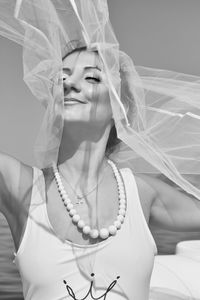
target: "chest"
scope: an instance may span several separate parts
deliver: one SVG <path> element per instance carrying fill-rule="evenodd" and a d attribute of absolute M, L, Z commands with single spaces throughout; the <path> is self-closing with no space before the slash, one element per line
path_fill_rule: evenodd
<path fill-rule="evenodd" d="M 113 300 L 122 299 L 122 291 L 126 294 L 127 298 L 123 294 L 125 299 L 146 299 L 153 262 L 153 253 L 147 239 L 137 230 L 134 221 L 133 226 L 129 226 L 132 221 L 128 217 L 116 236 L 97 245 L 91 245 L 88 247 L 78 247 L 75 245 L 71 246 L 70 242 L 63 243 L 48 231 L 39 230 L 36 240 L 33 236 L 29 236 L 22 256 L 17 257 L 22 277 L 27 284 L 31 283 L 31 285 L 39 293 L 45 293 L 40 295 L 39 299 L 57 299 L 59 294 L 60 298 L 67 295 L 67 290 L 63 282 L 64 279 L 76 295 L 76 299 L 82 299 L 87 293 L 89 289 L 91 281 L 94 280 L 95 288 L 95 296 L 103 294 L 112 282 L 117 279 L 117 283 L 108 294 L 106 299 Z M 30 249 L 34 249 L 34 251 L 27 251 Z M 94 275 L 93 279 L 91 276 L 92 272 Z M 50 298 L 45 298 L 47 294 Z"/>
<path fill-rule="evenodd" d="M 117 283 L 109 293 L 107 299 L 112 300 L 123 299 L 121 292 L 125 292 L 124 299 L 147 299 L 149 286 L 149 282 L 153 264 L 153 258 L 154 254 L 152 244 L 139 208 L 137 202 L 131 201 L 135 190 L 129 186 L 127 196 L 128 202 L 126 218 L 121 228 L 116 235 L 96 245 L 84 246 L 90 243 L 75 232 L 75 228 L 66 214 L 66 211 L 54 185 L 50 185 L 46 195 L 46 202 L 36 208 L 33 212 L 32 218 L 29 219 L 29 225 L 31 229 L 31 234 L 27 235 L 23 250 L 23 255 L 18 254 L 17 260 L 20 270 L 21 275 L 27 285 L 26 289 L 28 292 L 28 286 L 31 282 L 31 287 L 35 286 L 38 294 L 38 299 L 55 299 L 67 296 L 67 290 L 62 280 L 66 280 L 78 299 L 82 298 L 87 294 L 91 281 L 90 274 L 95 273 L 95 284 L 99 296 L 117 277 Z M 107 189 L 104 185 L 99 200 L 100 204 L 95 207 L 95 213 L 89 214 L 90 210 L 86 208 L 82 207 L 82 212 L 85 217 L 91 219 L 91 215 L 100 216 L 99 222 L 103 223 L 110 222 L 111 218 L 115 219 L 118 209 L 116 186 L 105 180 L 108 182 Z M 49 229 L 46 217 L 46 212 L 54 230 L 55 234 Z M 103 211 L 104 205 L 107 205 L 107 209 Z M 38 220 L 40 222 L 39 226 L 34 220 Z M 103 191 L 106 191 L 106 197 L 104 196 Z M 74 228 L 70 232 L 70 227 Z M 65 241 L 62 241 L 62 236 Z"/>
<path fill-rule="evenodd" d="M 45 213 L 45 204 L 33 211 L 31 222 L 31 234 L 27 236 L 26 244 L 24 244 L 23 255 L 18 257 L 18 262 L 22 277 L 24 281 L 36 287 L 35 290 L 43 292 L 49 295 L 49 299 L 57 299 L 53 293 L 56 291 L 62 297 L 67 296 L 67 290 L 63 282 L 64 279 L 76 295 L 76 299 L 82 299 L 87 293 L 89 289 L 90 283 L 93 279 L 96 287 L 95 296 L 103 294 L 101 292 L 106 290 L 112 282 L 117 279 L 117 283 L 109 293 L 107 299 L 112 300 L 123 299 L 121 292 L 125 292 L 124 299 L 147 299 L 149 283 L 153 262 L 153 256 L 154 256 L 152 244 L 148 237 L 140 211 L 136 205 L 132 205 L 128 200 L 127 213 L 123 225 L 116 235 L 98 244 L 85 246 L 78 236 L 76 241 L 72 235 L 73 243 L 70 242 L 70 236 L 67 232 L 67 238 L 64 233 L 65 242 L 57 237 L 58 233 L 54 234 L 48 228 Z M 41 222 L 38 227 L 38 223 L 33 221 L 38 219 Z M 93 272 L 95 278 L 89 278 Z M 45 299 L 41 293 L 39 299 Z M 48 202 L 53 200 L 48 198 Z M 54 227 L 54 231 L 59 229 Z M 29 250 L 34 248 L 34 252 Z M 128 194 L 129 200 L 131 193 Z M 53 209 L 50 205 L 49 210 Z M 50 219 L 52 225 L 53 219 Z M 62 234 L 61 230 L 58 234 Z"/>
<path fill-rule="evenodd" d="M 73 205 L 73 209 L 75 209 L 77 213 L 86 225 L 90 226 L 90 228 L 95 229 L 107 228 L 114 223 L 118 215 L 119 203 L 117 187 L 115 179 L 111 177 L 106 179 L 98 189 L 89 195 L 82 198 L 82 203 L 77 204 L 78 200 L 75 194 L 70 189 L 66 187 L 65 189 Z M 47 211 L 48 217 L 52 227 L 56 234 L 58 236 L 63 240 L 67 240 L 79 244 L 88 245 L 86 244 L 96 243 L 100 241 L 100 239 L 92 239 L 87 235 L 83 233 L 82 229 L 79 229 L 77 225 L 73 221 L 58 192 L 55 182 L 52 182 L 48 189 L 46 193 Z"/>

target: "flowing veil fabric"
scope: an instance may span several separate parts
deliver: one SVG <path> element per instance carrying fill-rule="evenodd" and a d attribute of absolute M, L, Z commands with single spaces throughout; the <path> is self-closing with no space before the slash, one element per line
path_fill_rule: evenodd
<path fill-rule="evenodd" d="M 199 162 L 200 136 L 199 130 L 200 114 L 199 102 L 200 88 L 200 79 L 197 77 L 179 73 L 142 67 L 135 67 L 130 57 L 121 51 L 109 20 L 107 1 L 70 1 L 48 0 L 44 1 L 36 0 L 8 1 L 0 0 L 0 34 L 23 45 L 24 79 L 31 91 L 42 104 L 46 106 L 46 112 L 36 144 L 35 152 L 39 167 L 46 167 L 57 161 L 58 151 L 62 134 L 63 122 L 62 57 L 77 47 L 85 46 L 89 48 L 98 50 L 100 56 L 104 64 L 117 133 L 122 142 L 111 157 L 117 162 L 131 165 L 135 172 L 148 173 L 162 173 L 189 193 L 200 199 L 200 191 L 198 186 L 194 186 L 188 179 L 187 175 L 200 174 Z"/>

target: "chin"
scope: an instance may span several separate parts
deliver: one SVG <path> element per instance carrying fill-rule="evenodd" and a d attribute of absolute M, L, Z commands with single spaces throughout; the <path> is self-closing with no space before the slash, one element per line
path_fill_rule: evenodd
<path fill-rule="evenodd" d="M 95 127 L 98 129 L 107 127 L 110 123 L 112 119 L 110 115 L 108 117 L 107 114 L 104 112 L 99 113 L 97 114 L 93 112 L 92 114 L 91 111 L 83 111 L 81 108 L 81 112 L 79 109 L 66 109 L 64 115 L 64 123 L 69 126 L 69 124 L 74 125 L 80 126 L 80 128 L 84 126 L 88 127 L 95 129 Z"/>

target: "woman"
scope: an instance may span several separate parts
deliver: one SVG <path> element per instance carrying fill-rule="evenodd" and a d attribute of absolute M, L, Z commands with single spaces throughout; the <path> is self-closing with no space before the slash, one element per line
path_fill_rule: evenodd
<path fill-rule="evenodd" d="M 134 252 L 140 252 L 140 257 L 146 260 L 147 264 L 142 272 L 141 277 L 131 294 L 140 299 L 148 298 L 148 284 L 143 284 L 149 279 L 156 247 L 150 234 L 145 226 L 142 214 L 139 208 L 133 206 L 133 211 L 137 209 L 136 217 L 140 219 L 135 225 L 140 226 L 135 235 L 133 227 L 132 233 L 135 237 L 129 247 L 128 253 L 123 246 L 108 267 L 103 260 L 112 258 L 115 247 L 120 246 L 119 242 L 124 243 L 127 238 L 132 238 L 129 232 L 124 231 L 125 241 L 121 234 L 120 240 L 113 239 L 112 244 L 105 248 L 106 253 L 98 260 L 101 266 L 87 270 L 86 278 L 81 278 L 76 269 L 76 263 L 71 267 L 65 252 L 66 269 L 60 280 L 56 279 L 58 270 L 56 264 L 49 269 L 47 260 L 55 261 L 55 248 L 51 255 L 49 247 L 53 247 L 52 241 L 48 240 L 53 234 L 48 232 L 53 228 L 54 232 L 53 236 L 58 238 L 56 254 L 61 251 L 60 240 L 71 242 L 71 246 L 79 265 L 83 264 L 76 249 L 76 245 L 89 245 L 103 241 L 106 237 L 95 237 L 96 233 L 84 234 L 84 228 L 77 228 L 77 224 L 73 222 L 61 200 L 54 178 L 52 169 L 46 170 L 45 176 L 47 201 L 47 211 L 51 226 L 48 226 L 48 221 L 36 215 L 44 212 L 40 204 L 37 211 L 33 212 L 27 224 L 27 214 L 24 209 L 30 211 L 31 186 L 33 181 L 32 168 L 24 165 L 7 157 L 2 157 L 2 164 L 6 162 L 6 170 L 10 164 L 11 175 L 16 170 L 14 182 L 9 176 L 9 182 L 13 183 L 17 190 L 8 187 L 9 191 L 13 190 L 11 203 L 13 202 L 13 209 L 7 208 L 8 195 L 4 189 L 5 196 L 2 200 L 1 207 L 10 225 L 17 251 L 17 261 L 24 282 L 30 282 L 30 286 L 25 284 L 24 289 L 25 297 L 32 299 L 47 299 L 67 296 L 67 291 L 63 280 L 67 280 L 68 284 L 75 290 L 84 284 L 84 288 L 80 293 L 80 297 L 87 294 L 90 281 L 90 275 L 100 268 L 101 273 L 95 275 L 98 277 L 105 268 L 112 279 L 110 283 L 115 280 L 117 276 L 124 277 L 124 285 L 127 280 L 119 266 L 113 273 L 114 278 L 110 272 L 122 255 L 127 258 L 128 266 L 130 263 L 127 254 L 130 259 Z M 108 164 L 105 153 L 109 135 L 113 122 L 108 91 L 105 81 L 105 74 L 98 58 L 98 53 L 84 50 L 77 50 L 66 57 L 63 61 L 64 82 L 63 80 L 65 106 L 64 119 L 65 124 L 58 158 L 59 172 L 70 199 L 81 218 L 93 228 L 107 228 L 116 221 L 118 212 L 118 197 L 116 181 L 112 168 Z M 144 194 L 149 192 L 154 198 L 154 191 L 139 179 L 139 185 L 143 185 L 142 189 Z M 25 228 L 31 228 L 30 231 L 34 231 L 34 226 L 39 225 L 32 237 L 28 230 L 25 235 L 31 239 L 22 238 L 22 249 L 20 243 Z M 115 290 L 112 297 L 123 297 L 123 286 Z M 102 285 L 100 278 L 100 290 L 97 295 L 104 294 L 108 287 Z M 137 247 L 132 247 L 136 241 L 136 235 L 144 235 Z M 38 203 L 43 203 L 45 199 L 32 199 L 31 208 Z M 136 267 L 139 254 L 133 265 L 133 273 L 130 277 L 136 277 Z M 82 205 L 77 204 L 77 194 L 85 201 Z M 40 234 L 44 235 L 42 244 L 40 249 L 38 241 Z M 28 254 L 30 249 L 26 251 L 26 245 L 32 249 L 38 247 L 39 251 L 34 251 Z M 92 249 L 101 253 L 100 244 Z M 76 273 L 75 282 L 73 276 L 68 275 L 72 272 Z M 41 290 L 38 285 L 38 277 L 40 286 L 42 281 L 44 285 Z M 46 271 L 52 275 L 47 281 Z M 86 255 L 86 248 L 81 253 L 81 257 Z M 36 261 L 43 262 L 40 268 Z M 125 172 L 124 176 L 129 178 L 130 174 Z M 42 276 L 37 275 L 43 273 L 44 265 L 46 270 Z M 51 287 L 55 281 L 56 285 L 52 290 Z M 2 165 L 2 174 L 6 173 Z M 27 271 L 32 278 L 27 278 Z M 20 177 L 21 185 L 17 183 Z M 37 170 L 39 177 L 42 173 Z M 108 291 L 109 297 L 113 293 Z M 6 183 L 8 178 L 3 177 Z M 37 240 L 32 239 L 37 235 Z M 16 192 L 20 189 L 20 195 Z M 132 194 L 132 188 L 128 193 Z M 129 290 L 133 282 L 130 282 Z"/>
<path fill-rule="evenodd" d="M 130 114 L 130 121 L 136 114 L 135 104 L 131 107 L 129 89 L 125 101 L 113 107 L 113 99 L 118 99 L 115 91 L 118 87 L 116 73 L 106 67 L 111 66 L 117 70 L 115 51 L 105 53 L 97 47 L 73 47 L 73 51 L 67 51 L 62 60 L 62 82 L 54 78 L 50 96 L 55 100 L 47 112 L 50 119 L 52 128 L 44 133 L 55 139 L 46 142 L 44 161 L 50 161 L 42 171 L 36 168 L 32 168 L 4 154 L 0 155 L 1 185 L 1 210 L 8 220 L 16 247 L 16 262 L 20 270 L 23 283 L 24 294 L 26 299 L 137 299 L 148 299 L 150 279 L 156 247 L 147 226 L 148 222 L 176 230 L 200 230 L 199 214 L 200 202 L 173 189 L 158 179 L 143 175 L 134 177 L 130 169 L 122 168 L 120 172 L 116 165 L 109 159 L 117 143 L 116 128 L 123 141 L 127 141 L 130 125 L 126 127 L 127 133 L 125 138 L 122 125 Z M 125 77 L 125 58 L 120 64 L 122 86 L 127 84 L 129 77 Z M 51 143 L 55 146 L 55 140 L 62 133 L 59 143 L 57 159 L 55 161 L 55 147 L 49 147 Z M 34 77 L 27 76 L 26 81 L 35 84 Z M 141 127 L 139 120 L 136 126 L 136 116 L 133 121 L 133 127 Z M 37 74 L 46 80 L 41 67 Z M 186 219 L 190 210 L 194 219 Z M 56 112 L 51 120 L 52 109 Z M 87 40 L 87 30 L 83 36 Z M 38 88 L 33 91 L 39 94 Z M 180 212 L 184 218 L 179 218 Z M 63 128 L 60 124 L 63 119 Z M 62 95 L 60 88 L 62 84 Z"/>
<path fill-rule="evenodd" d="M 113 122 L 108 92 L 105 82 L 105 75 L 97 53 L 79 49 L 68 55 L 63 61 L 63 81 L 65 110 L 64 115 L 65 124 L 60 148 L 58 161 L 60 177 L 72 203 L 85 223 L 97 228 L 97 218 L 99 228 L 107 228 L 114 223 L 118 212 L 118 201 L 116 180 L 106 158 L 106 147 Z M 77 245 L 88 245 L 101 242 L 106 238 L 93 238 L 88 234 L 84 234 L 81 228 L 77 228 L 62 202 L 54 178 L 53 169 L 48 169 L 44 174 L 46 184 L 47 210 L 50 225 L 37 216 L 42 206 L 38 204 L 38 212 L 32 215 L 33 221 L 27 224 L 27 213 L 30 209 L 31 192 L 33 179 L 32 168 L 2 154 L 1 159 L 1 210 L 8 220 L 13 236 L 17 253 L 17 261 L 21 270 L 21 274 L 24 281 L 24 291 L 27 299 L 51 299 L 56 299 L 57 285 L 51 290 L 49 285 L 57 281 L 55 273 L 57 269 L 55 265 L 48 266 L 49 257 L 53 262 L 55 255 L 48 247 L 54 247 L 49 237 L 40 245 L 38 237 L 44 230 L 44 239 L 51 227 L 55 230 L 49 234 L 60 241 L 66 240 L 72 243 L 72 250 Z M 147 224 L 150 216 L 153 224 L 176 230 L 199 230 L 200 226 L 199 215 L 200 203 L 196 200 L 191 201 L 189 197 L 183 195 L 157 179 L 152 179 L 146 175 L 142 177 L 135 177 L 143 210 Z M 128 238 L 130 251 L 118 249 L 116 256 L 117 260 L 111 260 L 111 266 L 116 265 L 119 257 L 130 255 L 129 259 L 124 261 L 127 270 L 129 265 L 133 264 L 133 271 L 128 275 L 134 278 L 139 258 L 146 262 L 139 281 L 131 293 L 136 299 L 147 299 L 150 275 L 153 261 L 153 256 L 156 252 L 156 247 L 143 219 L 140 207 L 131 207 L 136 210 L 135 215 L 135 224 L 130 224 L 137 226 L 137 231 L 130 227 L 133 236 L 126 236 L 125 240 L 117 237 L 120 232 L 112 239 L 114 244 L 111 249 L 121 240 L 122 244 Z M 126 191 L 128 201 L 133 202 L 128 198 L 137 197 L 137 190 L 127 185 L 134 186 L 134 178 L 129 170 L 125 168 L 122 172 L 125 184 L 129 187 Z M 125 215 L 131 216 L 130 221 L 134 216 L 134 212 L 130 210 L 131 204 Z M 79 204 L 77 200 L 77 194 L 87 203 Z M 123 274 L 119 267 L 115 272 L 121 278 Z M 64 280 L 69 277 L 68 270 L 62 274 Z M 47 270 L 51 273 L 52 277 L 47 279 Z M 40 291 L 38 277 L 43 285 Z M 69 286 L 76 288 L 77 282 L 77 277 L 75 286 L 69 282 Z M 61 289 L 67 294 L 64 283 Z M 193 219 L 187 218 L 191 211 Z M 112 294 L 111 290 L 106 297 L 110 298 Z M 41 253 L 41 247 L 45 247 L 45 252 Z M 137 259 L 131 257 L 135 251 Z M 69 262 L 66 262 L 66 269 L 69 268 Z M 36 169 L 39 175 L 42 176 L 41 171 Z M 98 200 L 98 209 L 94 206 Z M 125 296 L 119 294 L 119 300 Z M 34 230 L 34 223 L 39 224 Z M 131 234 L 125 229 L 124 234 Z M 105 263 L 102 256 L 101 264 Z M 27 232 L 26 225 L 31 230 Z M 86 296 L 87 291 L 81 293 Z M 26 237 L 22 237 L 26 231 Z M 44 266 L 48 269 L 43 271 Z M 31 198 L 39 203 L 37 199 Z M 162 205 L 166 207 L 164 211 Z M 80 259 L 76 253 L 78 261 Z M 141 289 L 137 290 L 140 285 Z"/>

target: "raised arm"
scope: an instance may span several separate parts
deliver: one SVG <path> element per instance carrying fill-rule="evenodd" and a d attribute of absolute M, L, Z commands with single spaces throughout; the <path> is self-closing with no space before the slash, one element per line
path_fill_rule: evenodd
<path fill-rule="evenodd" d="M 156 196 L 152 204 L 150 214 L 150 224 L 159 228 L 168 230 L 172 231 L 183 232 L 200 232 L 200 201 L 190 195 L 180 191 L 180 190 L 173 186 L 164 182 L 159 179 L 150 177 L 152 178 L 148 178 L 148 182 L 155 191 L 156 189 Z"/>
<path fill-rule="evenodd" d="M 20 162 L 14 158 L 8 155 L 1 153 L 0 154 L 0 210 L 6 217 L 8 213 L 14 199 L 18 197 L 19 188 L 20 172 Z"/>
<path fill-rule="evenodd" d="M 6 154 L 0 153 L 0 210 L 6 218 L 11 230 L 16 249 L 18 248 L 20 241 L 22 235 L 24 230 L 27 218 L 31 196 L 33 175 L 31 167 L 26 165 L 14 158 Z"/>

